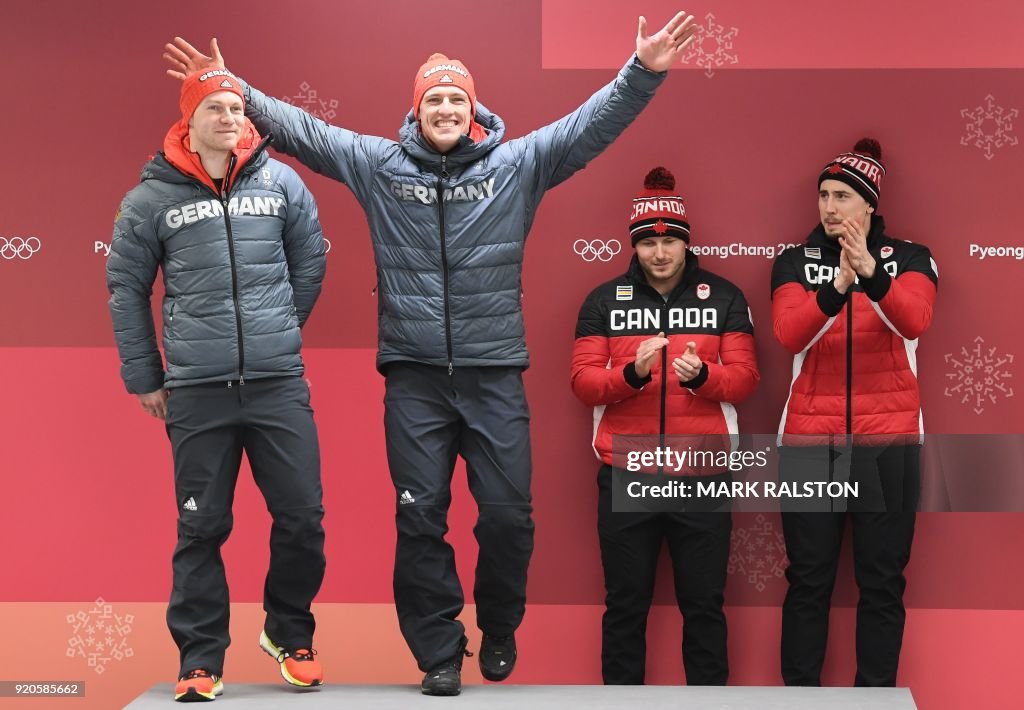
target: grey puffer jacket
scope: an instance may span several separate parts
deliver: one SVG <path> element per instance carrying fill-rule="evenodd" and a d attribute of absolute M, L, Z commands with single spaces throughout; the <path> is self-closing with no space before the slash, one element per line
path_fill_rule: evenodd
<path fill-rule="evenodd" d="M 351 189 L 366 212 L 374 248 L 379 288 L 378 370 L 395 361 L 410 361 L 441 366 L 529 366 L 521 303 L 521 275 L 525 240 L 544 192 L 570 177 L 614 141 L 649 102 L 665 74 L 648 71 L 634 56 L 614 79 L 568 116 L 523 137 L 503 143 L 503 121 L 478 103 L 476 119 L 488 133 L 476 144 L 467 137 L 445 156 L 426 143 L 411 112 L 406 118 L 398 142 L 337 128 L 245 84 L 246 114 L 261 132 L 274 134 L 273 145 L 315 171 L 340 181 Z"/>
<path fill-rule="evenodd" d="M 179 171 L 160 153 L 142 169 L 141 184 L 126 195 L 116 220 L 107 270 L 110 309 L 126 387 L 133 394 L 211 382 L 255 379 L 303 373 L 300 329 L 318 298 L 325 269 L 325 248 L 314 199 L 293 169 L 269 157 L 261 146 L 241 168 L 223 199 L 207 186 Z M 150 299 L 158 266 L 163 271 L 163 342 L 167 365 L 166 378 L 155 335 Z"/>

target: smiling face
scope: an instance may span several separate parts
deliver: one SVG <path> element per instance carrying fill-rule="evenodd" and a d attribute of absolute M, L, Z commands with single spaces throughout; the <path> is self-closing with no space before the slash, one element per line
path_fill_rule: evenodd
<path fill-rule="evenodd" d="M 874 208 L 859 194 L 851 187 L 844 182 L 836 180 L 823 180 L 819 188 L 819 215 L 826 234 L 834 239 L 843 234 L 841 223 L 845 219 L 850 219 L 853 223 L 863 226 L 866 232 Z"/>
<path fill-rule="evenodd" d="M 419 107 L 419 120 L 422 134 L 435 149 L 442 153 L 447 153 L 457 145 L 461 136 L 470 132 L 470 123 L 472 119 L 472 106 L 468 94 L 461 89 L 449 86 L 435 86 L 425 93 Z"/>
<path fill-rule="evenodd" d="M 189 123 L 190 145 L 195 152 L 229 152 L 235 148 L 242 134 L 244 123 L 244 105 L 242 100 L 236 93 L 228 91 L 218 91 L 205 97 L 196 109 Z"/>

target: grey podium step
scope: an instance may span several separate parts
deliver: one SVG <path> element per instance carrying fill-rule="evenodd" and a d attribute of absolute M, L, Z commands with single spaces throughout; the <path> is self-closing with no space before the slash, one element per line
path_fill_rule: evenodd
<path fill-rule="evenodd" d="M 417 686 L 377 685 L 329 685 L 313 690 L 294 689 L 284 685 L 226 685 L 225 692 L 212 704 L 198 706 L 224 710 L 230 707 L 254 710 L 337 710 L 430 708 L 436 710 L 443 706 L 451 710 L 560 710 L 577 707 L 598 710 L 641 707 L 647 710 L 917 710 L 909 688 L 832 688 L 648 686 L 510 685 L 467 685 L 458 698 L 423 697 Z M 169 710 L 172 706 L 173 684 L 162 684 L 153 687 L 126 707 L 132 710 Z"/>

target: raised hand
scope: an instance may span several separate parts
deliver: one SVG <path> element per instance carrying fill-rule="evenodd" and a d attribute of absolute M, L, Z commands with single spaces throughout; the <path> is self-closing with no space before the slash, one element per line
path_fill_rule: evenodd
<path fill-rule="evenodd" d="M 183 81 L 188 75 L 194 72 L 212 69 L 225 69 L 225 64 L 215 37 L 210 42 L 210 56 L 203 54 L 183 38 L 175 36 L 173 43 L 165 44 L 163 57 L 171 67 L 166 72 L 169 76 Z"/>
<path fill-rule="evenodd" d="M 661 30 L 652 35 L 647 34 L 647 22 L 645 17 L 640 16 L 636 41 L 636 52 L 640 62 L 649 70 L 658 72 L 665 71 L 678 60 L 681 55 L 692 43 L 696 29 L 694 17 L 681 10 Z"/>
<path fill-rule="evenodd" d="M 856 279 L 856 273 L 851 266 L 845 249 L 841 249 L 840 254 L 840 262 L 839 271 L 833 282 L 834 287 L 842 294 L 845 294 L 851 285 L 855 283 Z"/>
<path fill-rule="evenodd" d="M 687 344 L 687 350 L 683 355 L 673 360 L 673 368 L 681 383 L 685 383 L 690 381 L 696 377 L 701 371 L 703 367 L 703 363 L 696 352 L 696 343 L 690 340 Z"/>
<path fill-rule="evenodd" d="M 843 232 L 837 239 L 848 261 L 851 268 L 860 276 L 864 278 L 870 278 L 874 276 L 876 261 L 867 249 L 867 236 L 863 224 L 858 224 L 848 218 L 840 224 Z"/>
<path fill-rule="evenodd" d="M 644 378 L 648 376 L 655 361 L 655 357 L 669 342 L 662 331 L 655 337 L 642 341 L 638 347 L 635 362 L 635 369 L 638 376 Z"/>

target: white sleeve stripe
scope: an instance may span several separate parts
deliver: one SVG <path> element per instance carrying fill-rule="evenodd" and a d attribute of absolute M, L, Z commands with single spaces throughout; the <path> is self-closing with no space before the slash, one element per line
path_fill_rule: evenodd
<path fill-rule="evenodd" d="M 819 331 L 802 351 L 794 357 L 792 375 L 789 391 L 780 422 L 777 440 L 777 446 L 782 446 L 783 434 L 788 414 L 788 408 L 792 395 L 792 389 L 801 371 L 803 363 L 810 349 L 831 327 L 835 321 L 837 316 L 832 316 L 826 322 Z"/>
<path fill-rule="evenodd" d="M 906 340 L 906 337 L 901 333 L 898 330 L 885 315 L 882 311 L 878 303 L 868 298 L 869 302 L 876 313 L 886 326 L 893 332 Z"/>
<path fill-rule="evenodd" d="M 782 446 L 783 435 L 788 415 L 788 407 L 792 397 L 793 386 L 801 371 L 803 363 L 806 357 L 807 351 L 806 349 L 794 357 L 792 371 L 792 377 L 787 398 L 782 415 L 779 427 L 777 441 L 777 446 Z"/>
<path fill-rule="evenodd" d="M 822 338 L 825 333 L 829 330 L 835 321 L 837 316 L 831 316 L 826 322 L 816 335 L 810 340 L 808 344 L 800 354 L 806 354 L 815 343 Z"/>
<path fill-rule="evenodd" d="M 592 448 L 598 460 L 604 462 L 596 447 L 596 441 L 601 421 L 607 405 L 599 405 L 594 408 L 593 419 L 593 429 Z"/>

